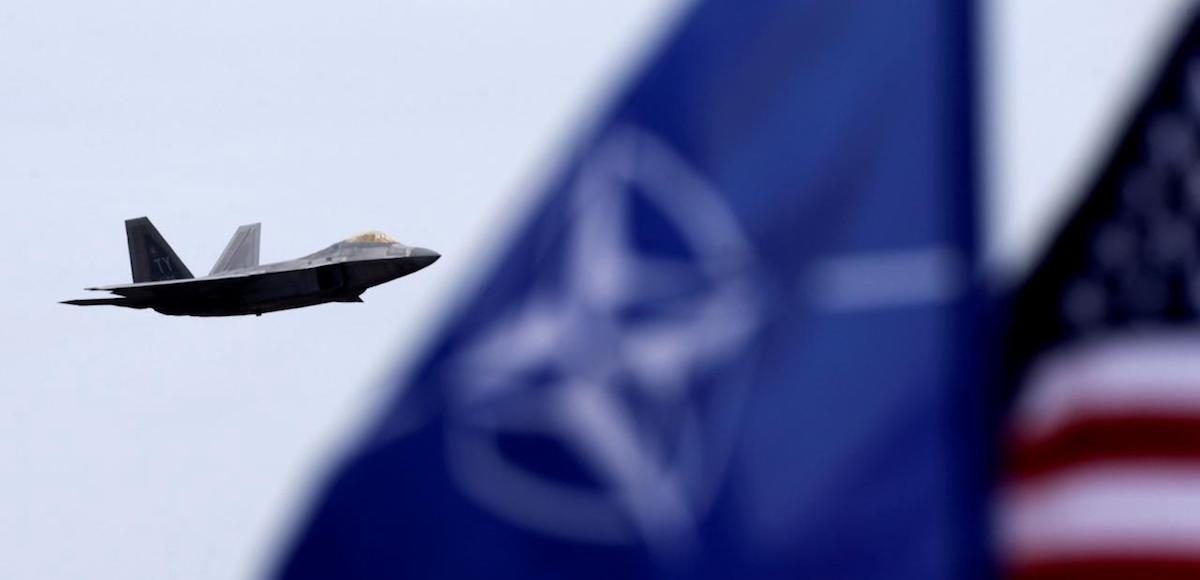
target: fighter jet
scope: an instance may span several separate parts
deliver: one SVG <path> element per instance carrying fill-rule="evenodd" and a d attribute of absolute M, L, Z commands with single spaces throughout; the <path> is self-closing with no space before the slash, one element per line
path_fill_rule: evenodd
<path fill-rule="evenodd" d="M 259 264 L 261 223 L 239 226 L 207 277 L 195 278 L 147 217 L 141 217 L 125 221 L 133 283 L 90 288 L 86 290 L 111 292 L 119 297 L 69 300 L 62 303 L 82 306 L 109 305 L 141 309 L 149 308 L 166 315 L 207 316 L 261 315 L 266 312 L 297 308 L 330 302 L 362 302 L 361 295 L 368 289 L 427 267 L 441 255 L 426 248 L 406 246 L 378 231 L 367 232 L 333 244 L 315 253 L 293 260 L 263 265 Z"/>

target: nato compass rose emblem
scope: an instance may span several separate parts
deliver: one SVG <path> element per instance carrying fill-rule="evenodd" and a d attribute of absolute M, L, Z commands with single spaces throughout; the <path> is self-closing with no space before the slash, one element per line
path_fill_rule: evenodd
<path fill-rule="evenodd" d="M 584 161 L 567 193 L 564 222 L 552 238 L 555 248 L 522 295 L 494 316 L 450 362 L 452 391 L 447 420 L 448 465 L 460 489 L 482 507 L 515 525 L 566 540 L 611 544 L 642 543 L 665 557 L 687 551 L 695 539 L 696 525 L 710 507 L 728 469 L 748 382 L 752 347 L 763 320 L 758 261 L 723 197 L 659 137 L 627 126 L 610 132 Z M 537 453 L 511 453 L 504 443 L 511 440 L 550 442 Z"/>

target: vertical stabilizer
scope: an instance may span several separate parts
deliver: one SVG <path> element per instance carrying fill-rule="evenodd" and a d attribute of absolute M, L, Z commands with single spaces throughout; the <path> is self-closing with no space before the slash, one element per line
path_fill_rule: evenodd
<path fill-rule="evenodd" d="M 256 223 L 241 226 L 237 229 L 210 272 L 210 276 L 224 272 L 256 266 L 259 264 L 259 254 L 261 223 Z"/>
<path fill-rule="evenodd" d="M 191 273 L 153 225 L 147 217 L 125 220 L 132 275 L 134 283 L 193 278 Z"/>

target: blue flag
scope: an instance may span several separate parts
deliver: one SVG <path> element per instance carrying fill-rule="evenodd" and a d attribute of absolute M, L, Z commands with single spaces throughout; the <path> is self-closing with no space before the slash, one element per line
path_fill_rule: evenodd
<path fill-rule="evenodd" d="M 698 4 L 572 156 L 479 287 L 447 322 L 375 426 L 335 473 L 277 571 L 282 578 L 510 578 L 767 577 L 929 579 L 978 576 L 982 541 L 974 388 L 978 389 L 972 292 L 975 261 L 969 14 L 962 1 L 882 0 L 767 2 L 715 0 Z"/>

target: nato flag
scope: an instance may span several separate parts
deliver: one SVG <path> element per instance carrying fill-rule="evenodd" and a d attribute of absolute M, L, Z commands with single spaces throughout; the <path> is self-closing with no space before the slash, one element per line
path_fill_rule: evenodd
<path fill-rule="evenodd" d="M 658 52 L 590 131 L 476 288 L 452 314 L 366 435 L 337 468 L 275 571 L 282 578 L 841 578 L 932 579 L 977 576 L 982 544 L 971 391 L 976 388 L 973 203 L 969 10 L 958 0 L 714 1 L 696 3 Z"/>

